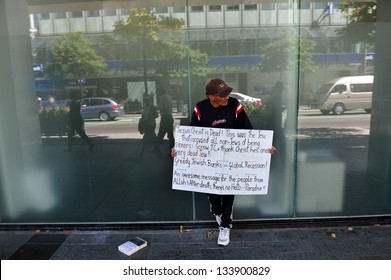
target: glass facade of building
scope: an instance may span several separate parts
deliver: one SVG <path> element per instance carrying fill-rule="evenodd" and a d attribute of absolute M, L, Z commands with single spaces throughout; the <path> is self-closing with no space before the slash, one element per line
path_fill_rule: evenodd
<path fill-rule="evenodd" d="M 169 154 L 169 141 L 165 137 L 160 147 L 160 155 L 152 152 L 152 145 L 140 156 L 143 135 L 138 132 L 138 123 L 148 98 L 158 109 L 163 92 L 169 92 L 173 101 L 174 126 L 188 124 L 195 103 L 205 98 L 205 85 L 210 78 L 221 78 L 237 92 L 262 100 L 263 106 L 247 110 L 255 129 L 269 129 L 274 131 L 274 145 L 278 150 L 272 157 L 267 195 L 238 195 L 235 199 L 234 219 L 240 220 L 292 219 L 391 215 L 391 132 L 391 99 L 388 88 L 391 82 L 387 70 L 390 66 L 389 41 L 391 4 L 386 1 L 368 2 L 348 2 L 353 5 L 345 12 L 340 2 L 280 1 L 273 3 L 266 1 L 212 1 L 168 1 L 170 6 L 154 1 L 80 1 L 75 4 L 48 0 L 45 4 L 23 1 L 24 5 L 15 5 L 12 0 L 0 0 L 0 53 L 2 64 L 0 79 L 1 102 L 0 107 L 0 222 L 4 224 L 131 223 L 199 222 L 212 220 L 206 194 L 172 190 L 173 161 Z M 100 108 L 91 119 L 85 119 L 83 128 L 94 144 L 92 151 L 75 135 L 72 151 L 67 151 L 67 115 L 70 93 L 80 91 L 80 97 L 98 97 L 113 98 L 126 113 L 106 122 L 98 118 L 105 109 Z M 354 24 L 345 16 L 361 10 L 373 16 Z M 335 82 L 337 91 L 332 89 L 331 80 L 347 76 L 368 76 Z M 160 116 L 156 121 L 156 134 L 159 129 Z M 106 66 L 99 71 L 98 60 Z M 276 92 L 276 85 L 282 85 L 280 92 Z"/>

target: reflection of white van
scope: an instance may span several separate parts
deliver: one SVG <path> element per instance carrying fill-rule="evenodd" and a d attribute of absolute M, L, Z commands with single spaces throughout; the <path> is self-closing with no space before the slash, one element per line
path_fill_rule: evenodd
<path fill-rule="evenodd" d="M 329 114 L 330 111 L 337 115 L 343 114 L 345 110 L 364 109 L 367 113 L 371 112 L 372 99 L 373 79 L 373 75 L 368 75 L 364 76 L 353 76 L 337 78 L 321 86 L 316 92 L 311 107 L 320 109 L 321 113 L 325 114 Z"/>

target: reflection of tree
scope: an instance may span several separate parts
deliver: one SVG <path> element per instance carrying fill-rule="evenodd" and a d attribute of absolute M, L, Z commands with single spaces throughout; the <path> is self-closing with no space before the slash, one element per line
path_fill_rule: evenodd
<path fill-rule="evenodd" d="M 376 26 L 376 16 L 377 6 L 375 2 L 358 2 L 354 3 L 340 3 L 339 9 L 344 15 L 344 17 L 348 20 L 348 24 L 336 32 L 348 42 L 352 44 L 357 43 L 362 43 L 364 51 L 363 62 L 363 73 L 366 74 L 366 55 L 369 49 L 373 46 L 375 42 Z"/>
<path fill-rule="evenodd" d="M 315 71 L 314 70 L 313 51 L 316 45 L 315 41 L 309 38 L 285 36 L 281 38 L 274 40 L 261 48 L 261 54 L 262 58 L 260 68 L 261 72 L 280 72 L 280 76 L 279 80 L 283 82 L 282 76 L 285 71 L 294 71 L 297 69 L 301 72 L 300 81 L 302 84 L 304 81 L 305 72 Z M 287 102 L 287 111 L 294 110 L 293 105 Z M 285 99 L 290 100 L 289 91 L 285 93 L 287 98 Z M 294 127 L 288 122 L 287 127 Z"/>
<path fill-rule="evenodd" d="M 375 34 L 376 14 L 376 10 L 377 6 L 375 2 L 356 2 L 354 3 L 341 3 L 338 9 L 343 13 L 345 18 L 348 20 L 348 24 L 344 27 L 338 30 L 338 34 L 344 37 L 349 41 L 355 43 L 362 42 L 371 45 L 375 42 Z"/>
<path fill-rule="evenodd" d="M 316 45 L 315 41 L 311 39 L 305 38 L 284 37 L 279 39 L 275 40 L 261 48 L 262 62 L 261 60 L 260 70 L 264 72 L 280 72 L 280 81 L 284 71 L 288 71 L 299 66 L 300 71 L 313 71 L 314 63 L 312 56 L 312 52 Z M 299 51 L 298 55 L 295 55 L 298 49 Z"/>
<path fill-rule="evenodd" d="M 162 39 L 161 37 L 164 31 L 172 34 L 174 31 L 182 32 L 184 24 L 183 20 L 161 16 L 156 16 L 146 9 L 130 9 L 130 13 L 129 17 L 126 21 L 122 20 L 118 21 L 114 26 L 114 33 L 121 39 L 125 41 L 126 46 L 123 50 L 122 57 L 125 60 L 133 60 L 142 59 L 142 64 L 140 68 L 137 64 L 129 65 L 131 64 L 125 65 L 125 68 L 135 70 L 141 70 L 144 78 L 144 82 L 145 92 L 148 93 L 147 76 L 149 64 L 147 66 L 147 58 L 156 61 L 160 55 L 159 53 L 162 49 Z"/>
<path fill-rule="evenodd" d="M 179 95 L 181 91 L 180 86 L 181 82 L 191 74 L 192 83 L 197 83 L 199 79 L 204 79 L 208 72 L 207 63 L 208 58 L 206 53 L 203 53 L 198 50 L 189 48 L 187 45 L 173 37 L 165 41 L 161 54 L 162 57 L 160 61 L 156 66 L 156 73 L 168 80 L 176 80 L 176 87 L 175 92 Z M 184 97 L 176 96 L 180 99 Z M 203 80 L 199 83 L 204 84 Z M 187 101 L 186 104 L 190 105 Z"/>
<path fill-rule="evenodd" d="M 86 38 L 82 32 L 76 32 L 74 33 L 69 33 L 63 36 L 53 47 L 51 51 L 51 60 L 48 64 L 45 71 L 51 78 L 56 79 L 67 77 L 75 78 L 79 81 L 87 76 L 100 74 L 102 72 L 107 68 L 103 58 L 97 55 L 94 49 L 92 48 L 90 40 Z"/>
<path fill-rule="evenodd" d="M 192 75 L 199 77 L 205 77 L 208 72 L 207 63 L 207 54 L 194 49 L 189 49 L 187 45 L 173 37 L 164 42 L 164 47 L 161 53 L 162 63 L 158 64 L 155 70 L 160 74 L 165 77 L 177 79 L 181 79 L 187 77 L 188 73 L 188 65 L 190 62 Z M 189 62 L 188 57 L 191 57 Z"/>

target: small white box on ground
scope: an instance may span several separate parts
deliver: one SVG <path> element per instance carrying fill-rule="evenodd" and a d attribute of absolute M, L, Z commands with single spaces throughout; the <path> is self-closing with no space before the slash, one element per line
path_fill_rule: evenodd
<path fill-rule="evenodd" d="M 123 253 L 129 256 L 133 254 L 143 248 L 147 246 L 147 241 L 144 240 L 138 237 L 136 237 L 118 246 L 118 250 Z"/>

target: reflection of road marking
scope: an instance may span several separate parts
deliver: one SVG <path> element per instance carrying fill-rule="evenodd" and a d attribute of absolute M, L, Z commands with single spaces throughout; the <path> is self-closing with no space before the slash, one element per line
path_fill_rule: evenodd
<path fill-rule="evenodd" d="M 90 120 L 85 120 L 85 124 L 91 125 L 95 124 L 98 125 L 114 124 L 119 122 L 123 122 L 138 123 L 138 122 L 140 118 L 135 117 L 137 118 L 119 118 L 113 121 L 108 121 Z M 180 120 L 178 119 L 174 119 L 174 123 L 180 123 Z M 156 121 L 157 124 L 161 123 L 160 122 L 160 118 L 157 118 Z"/>
<path fill-rule="evenodd" d="M 124 122 L 138 122 L 139 120 L 139 118 L 125 118 L 123 119 L 118 119 L 115 121 Z"/>
<path fill-rule="evenodd" d="M 131 118 L 127 119 L 117 119 L 113 121 L 103 121 L 89 120 L 85 120 L 85 124 L 88 125 L 98 125 L 98 126 L 102 125 L 106 125 L 115 124 L 119 122 L 127 122 L 136 123 L 140 120 L 137 118 Z"/>

